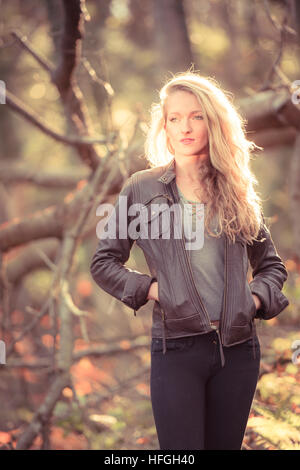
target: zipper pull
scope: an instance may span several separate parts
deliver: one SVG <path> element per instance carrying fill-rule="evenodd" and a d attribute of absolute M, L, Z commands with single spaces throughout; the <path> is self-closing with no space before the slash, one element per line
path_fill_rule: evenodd
<path fill-rule="evenodd" d="M 136 310 L 134 308 L 134 316 L 136 316 Z"/>

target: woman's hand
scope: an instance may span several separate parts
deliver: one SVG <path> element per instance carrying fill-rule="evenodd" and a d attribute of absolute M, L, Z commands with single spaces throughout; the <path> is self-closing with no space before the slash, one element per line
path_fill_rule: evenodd
<path fill-rule="evenodd" d="M 152 282 L 149 289 L 147 299 L 152 300 L 154 300 L 159 301 L 158 294 L 158 282 L 156 281 L 154 282 Z"/>
<path fill-rule="evenodd" d="M 159 301 L 158 292 L 158 282 L 156 281 L 151 284 L 149 289 L 147 299 L 150 300 L 154 300 Z M 254 294 L 252 294 L 253 299 L 256 306 L 256 309 L 259 309 L 261 306 L 261 302 L 258 296 Z"/>
<path fill-rule="evenodd" d="M 260 308 L 261 306 L 261 302 L 259 298 L 256 294 L 252 294 L 252 296 L 256 306 L 256 310 Z"/>

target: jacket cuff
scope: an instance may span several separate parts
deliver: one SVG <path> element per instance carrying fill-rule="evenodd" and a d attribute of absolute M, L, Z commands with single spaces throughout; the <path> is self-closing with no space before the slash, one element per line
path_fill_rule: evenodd
<path fill-rule="evenodd" d="M 131 272 L 128 276 L 128 278 L 126 282 L 121 300 L 125 304 L 136 311 L 141 307 L 147 303 L 149 299 L 147 298 L 150 286 L 152 282 L 157 281 L 157 278 L 154 276 L 150 276 L 146 274 L 142 274 L 135 272 Z"/>
<path fill-rule="evenodd" d="M 258 279 L 254 279 L 249 283 L 250 289 L 252 293 L 258 296 L 261 301 L 261 306 L 256 312 L 255 318 L 261 318 L 267 320 L 272 318 L 276 316 L 290 304 L 288 300 L 278 287 L 273 284 L 273 283 Z"/>

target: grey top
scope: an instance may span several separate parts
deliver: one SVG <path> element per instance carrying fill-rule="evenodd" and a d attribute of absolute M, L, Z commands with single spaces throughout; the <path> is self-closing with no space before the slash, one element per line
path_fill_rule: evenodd
<path fill-rule="evenodd" d="M 209 315 L 211 321 L 219 320 L 223 304 L 224 282 L 224 235 L 217 237 L 211 236 L 204 228 L 204 220 L 206 212 L 206 204 L 194 201 L 187 200 L 177 185 L 183 217 L 183 228 L 186 242 L 186 250 L 191 262 L 191 265 L 194 276 L 196 287 Z M 218 225 L 216 216 L 215 215 L 210 226 L 214 233 L 218 233 Z M 191 229 L 196 237 L 191 237 Z M 192 203 L 196 210 L 192 212 Z M 193 240 L 194 238 L 195 242 L 188 242 Z"/>

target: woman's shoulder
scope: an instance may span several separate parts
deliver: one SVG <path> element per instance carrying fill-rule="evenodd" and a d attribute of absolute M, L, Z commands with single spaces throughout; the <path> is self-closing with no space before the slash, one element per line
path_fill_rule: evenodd
<path fill-rule="evenodd" d="M 156 194 L 160 195 L 166 192 L 164 183 L 159 180 L 162 175 L 165 171 L 165 165 L 145 169 L 134 172 L 130 177 L 127 184 L 134 188 L 134 192 L 138 201 L 142 202 L 147 201 Z"/>
<path fill-rule="evenodd" d="M 166 164 L 161 166 L 153 167 L 137 171 L 132 174 L 132 177 L 136 180 L 134 181 L 144 182 L 151 181 L 159 178 L 164 172 L 166 168 Z"/>

